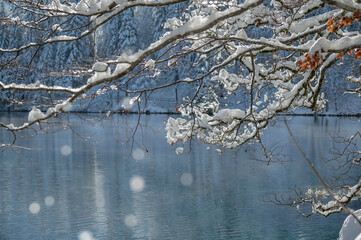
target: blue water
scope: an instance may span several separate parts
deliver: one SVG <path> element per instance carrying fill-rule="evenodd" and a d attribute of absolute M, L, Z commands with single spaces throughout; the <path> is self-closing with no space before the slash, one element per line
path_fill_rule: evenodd
<path fill-rule="evenodd" d="M 184 153 L 177 155 L 174 150 L 178 146 L 170 146 L 166 143 L 164 125 L 167 115 L 144 115 L 135 138 L 131 139 L 137 119 L 137 115 L 115 116 L 101 123 L 91 124 L 88 120 L 100 118 L 92 115 L 82 115 L 83 120 L 76 117 L 68 119 L 73 129 L 60 130 L 64 126 L 56 126 L 46 130 L 55 132 L 34 135 L 32 130 L 18 137 L 18 145 L 29 147 L 33 150 L 23 150 L 16 148 L 0 153 L 0 239 L 32 239 L 85 239 L 91 235 L 96 239 L 336 239 L 346 214 L 339 214 L 325 218 L 318 216 L 303 218 L 292 208 L 273 204 L 265 201 L 273 198 L 273 193 L 291 198 L 290 187 L 305 188 L 319 185 L 318 181 L 291 141 L 281 120 L 264 135 L 264 143 L 270 146 L 278 142 L 277 151 L 283 155 L 284 164 L 274 163 L 268 165 L 257 160 L 260 156 L 258 148 L 248 145 L 238 151 L 225 151 L 221 155 L 213 148 L 193 141 L 191 147 L 186 144 Z M 336 172 L 322 162 L 321 157 L 326 157 L 331 145 L 330 134 L 350 134 L 361 125 L 355 119 L 296 117 L 290 123 L 290 127 L 325 179 Z M 26 120 L 26 115 L 2 113 L 1 122 Z M 11 136 L 0 131 L 0 138 L 3 143 Z M 133 179 L 139 180 L 137 185 L 131 185 Z M 354 206 L 361 206 L 357 201 Z M 35 205 L 41 209 L 30 207 Z"/>

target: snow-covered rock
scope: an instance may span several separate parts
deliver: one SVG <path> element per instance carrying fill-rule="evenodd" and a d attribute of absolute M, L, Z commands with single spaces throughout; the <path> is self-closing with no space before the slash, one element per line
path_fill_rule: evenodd
<path fill-rule="evenodd" d="M 338 240 L 361 240 L 361 226 L 350 214 L 345 220 L 342 227 L 340 231 Z M 360 209 L 356 211 L 354 213 L 361 221 L 361 209 Z"/>

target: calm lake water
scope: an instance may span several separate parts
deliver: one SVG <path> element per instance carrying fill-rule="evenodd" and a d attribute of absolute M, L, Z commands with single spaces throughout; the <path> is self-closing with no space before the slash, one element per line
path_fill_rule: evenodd
<path fill-rule="evenodd" d="M 225 151 L 221 155 L 212 147 L 193 142 L 191 150 L 186 145 L 184 154 L 175 154 L 175 146 L 170 146 L 166 143 L 164 125 L 168 115 L 144 115 L 134 140 L 126 144 L 125 140 L 131 137 L 137 119 L 136 115 L 119 115 L 101 123 L 91 124 L 76 117 L 69 119 L 73 128 L 53 133 L 30 136 L 34 132 L 29 132 L 22 138 L 18 136 L 18 144 L 34 149 L 0 152 L 0 239 L 32 239 L 87 239 L 91 236 L 95 239 L 336 239 L 346 214 L 338 214 L 326 218 L 315 216 L 305 219 L 292 208 L 276 205 L 262 200 L 271 200 L 274 193 L 288 197 L 293 192 L 288 188 L 296 186 L 302 188 L 320 186 L 318 181 L 291 141 L 282 121 L 278 121 L 276 126 L 269 128 L 263 139 L 267 145 L 279 144 L 287 162 L 283 164 L 267 164 L 253 160 L 261 155 L 255 147 L 247 146 L 238 151 Z M 329 178 L 335 172 L 321 161 L 321 157 L 326 156 L 331 146 L 330 134 L 351 135 L 361 124 L 354 119 L 332 118 L 295 117 L 290 123 L 293 132 L 322 175 Z M 4 122 L 25 120 L 27 115 L 2 113 L 0 117 Z M 7 133 L 0 132 L 0 143 L 10 138 Z M 93 115 L 81 115 L 85 119 L 91 119 Z M 361 208 L 360 202 L 356 202 L 353 206 Z M 81 137 L 91 137 L 88 141 Z"/>

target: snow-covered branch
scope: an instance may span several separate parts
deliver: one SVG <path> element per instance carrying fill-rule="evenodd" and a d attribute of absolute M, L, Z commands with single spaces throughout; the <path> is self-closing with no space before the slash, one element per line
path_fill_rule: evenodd
<path fill-rule="evenodd" d="M 321 215 L 325 217 L 329 216 L 329 215 L 342 212 L 344 210 L 340 203 L 344 206 L 348 205 L 353 201 L 357 201 L 361 196 L 361 180 L 356 185 L 350 186 L 345 185 L 340 189 L 333 191 L 333 195 L 336 197 L 336 201 L 334 200 L 330 200 L 329 194 L 323 189 L 309 189 L 305 192 L 298 190 L 294 189 L 295 195 L 296 193 L 296 198 L 292 200 L 286 199 L 284 197 L 274 196 L 274 199 L 270 201 L 278 205 L 283 205 L 293 207 L 304 217 L 309 217 L 315 214 Z M 310 209 L 306 208 L 308 204 L 312 208 Z"/>
<path fill-rule="evenodd" d="M 0 2 L 0 66 L 0 105 L 4 109 L 29 111 L 28 116 L 22 123 L 0 121 L 0 129 L 10 132 L 13 137 L 8 143 L 0 143 L 0 149 L 15 146 L 17 134 L 24 130 L 42 128 L 60 115 L 70 111 L 89 111 L 91 104 L 97 101 L 96 112 L 120 112 L 129 113 L 133 104 L 137 104 L 137 111 L 150 112 L 153 107 L 147 108 L 147 102 L 157 91 L 167 104 L 167 111 L 181 113 L 176 117 L 170 117 L 166 124 L 167 140 L 170 145 L 175 145 L 177 154 L 184 150 L 180 145 L 193 138 L 203 142 L 235 150 L 246 143 L 259 142 L 269 164 L 273 156 L 262 143 L 262 134 L 276 115 L 301 109 L 319 113 L 328 105 L 329 89 L 339 88 L 340 83 L 347 83 L 347 93 L 361 96 L 361 72 L 361 37 L 360 32 L 361 6 L 360 1 L 348 0 L 255 0 L 235 1 L 173 0 L 82 0 L 62 1 L 13 0 Z M 274 203 L 293 206 L 306 217 L 313 214 L 329 215 L 340 211 L 354 199 L 360 198 L 361 181 L 359 175 L 350 175 L 350 169 L 360 166 L 360 152 L 355 140 L 361 135 L 357 133 L 351 138 L 342 140 L 347 144 L 343 151 L 334 152 L 342 179 L 353 180 L 353 186 L 344 185 L 328 194 L 324 190 L 295 191 L 296 200 L 290 202 L 276 197 Z M 306 214 L 302 208 L 308 204 L 312 209 Z"/>
<path fill-rule="evenodd" d="M 227 4 L 219 2 L 208 4 L 204 1 L 162 0 L 158 1 L 138 0 L 119 1 L 115 0 L 82 0 L 73 2 L 49 1 L 7 1 L 10 11 L 5 20 L 14 24 L 4 24 L 9 31 L 23 29 L 24 32 L 37 37 L 23 40 L 22 44 L 1 44 L 3 72 L 9 72 L 18 64 L 35 72 L 36 61 L 49 51 L 50 46 L 71 46 L 70 50 L 60 52 L 71 56 L 79 65 L 67 63 L 69 73 L 83 78 L 75 83 L 60 84 L 56 82 L 50 84 L 43 80 L 15 82 L 5 75 L 0 81 L 0 88 L 4 93 L 35 92 L 48 95 L 52 102 L 44 107 L 34 106 L 32 112 L 38 112 L 20 127 L 9 127 L 11 123 L 1 125 L 11 131 L 17 131 L 55 116 L 66 108 L 56 108 L 59 104 L 65 105 L 99 97 L 117 91 L 117 98 L 119 103 L 119 92 L 138 95 L 182 84 L 192 86 L 193 90 L 177 108 L 183 116 L 176 119 L 170 118 L 167 125 L 169 144 L 195 137 L 205 142 L 229 148 L 236 148 L 254 139 L 259 140 L 269 121 L 277 114 L 300 108 L 308 108 L 314 111 L 321 111 L 327 101 L 322 91 L 327 73 L 347 53 L 358 61 L 361 54 L 361 38 L 357 26 L 360 16 L 358 3 L 349 4 L 349 8 L 343 7 L 343 1 L 276 1 L 248 0 L 241 3 L 232 0 Z M 108 44 L 123 46 L 118 40 L 111 40 L 104 46 L 103 32 L 108 25 L 116 24 L 115 18 L 129 14 L 134 18 L 120 23 L 124 25 L 124 34 L 134 34 L 135 28 L 125 25 L 133 20 L 137 25 L 148 10 L 157 11 L 161 8 L 177 6 L 179 12 L 168 19 L 164 16 L 162 34 L 143 43 L 128 41 L 126 47 L 114 47 Z M 91 52 L 87 59 L 79 59 L 70 51 L 83 41 L 87 41 L 89 45 L 76 53 Z M 176 79 L 162 81 L 176 72 Z M 21 19 L 20 14 L 25 12 L 31 17 Z M 232 98 L 232 104 L 226 103 L 226 97 Z M 353 73 L 347 79 L 358 79 Z M 13 98 L 12 103 L 24 102 Z M 30 56 L 30 66 L 25 65 Z M 111 54 L 108 48 L 114 49 Z"/>

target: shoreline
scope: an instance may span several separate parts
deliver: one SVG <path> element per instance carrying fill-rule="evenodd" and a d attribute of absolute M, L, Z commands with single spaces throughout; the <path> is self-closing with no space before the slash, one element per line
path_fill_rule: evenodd
<path fill-rule="evenodd" d="M 315 117 L 361 117 L 361 113 L 351 113 L 347 114 L 339 113 L 283 113 L 281 114 L 276 114 L 276 116 L 283 116 L 281 115 L 290 116 L 296 116 Z M 148 111 L 141 111 L 140 114 L 149 115 L 153 114 L 166 115 L 181 115 L 181 114 L 177 112 L 165 111 L 156 111 L 152 112 Z M 109 111 L 82 111 L 84 110 L 77 111 L 71 110 L 63 113 L 78 114 L 78 113 L 82 114 L 107 114 Z M 110 111 L 110 113 L 111 115 L 116 114 L 120 115 L 139 114 L 139 112 L 137 111 L 130 111 L 126 112 L 123 110 L 121 111 Z M 4 110 L 0 110 L 0 113 L 27 113 L 30 111 L 26 110 L 10 111 Z"/>

